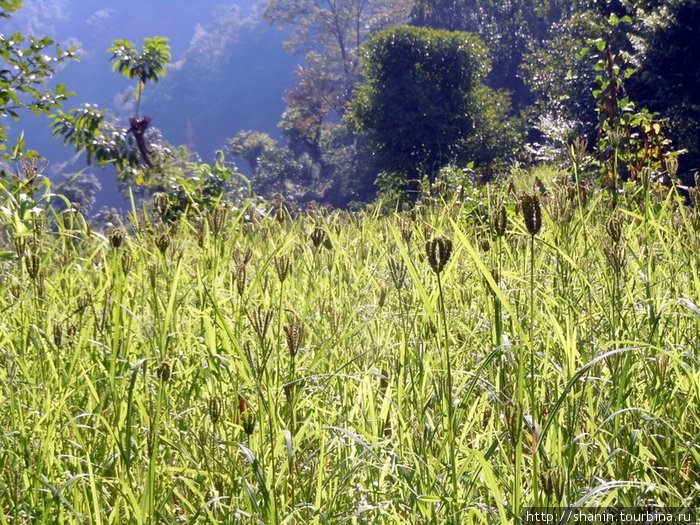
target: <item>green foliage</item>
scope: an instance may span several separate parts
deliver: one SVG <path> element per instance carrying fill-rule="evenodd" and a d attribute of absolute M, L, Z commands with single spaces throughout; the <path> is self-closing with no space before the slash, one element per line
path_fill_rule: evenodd
<path fill-rule="evenodd" d="M 139 79 L 136 89 L 137 97 L 137 105 L 134 117 L 138 117 L 142 92 L 148 81 L 157 82 L 161 76 L 165 76 L 166 72 L 165 66 L 169 63 L 171 56 L 167 38 L 161 37 L 145 38 L 140 52 L 133 43 L 124 39 L 114 41 L 113 46 L 106 51 L 113 53 L 110 59 L 113 63 L 113 69 L 130 79 Z"/>
<path fill-rule="evenodd" d="M 541 45 L 531 47 L 524 60 L 522 68 L 524 79 L 536 100 L 531 113 L 534 126 L 547 142 L 559 150 L 564 158 L 567 145 L 577 136 L 587 137 L 590 143 L 594 143 L 597 118 L 592 92 L 595 87 L 595 78 L 597 74 L 593 69 L 590 57 L 580 51 L 589 47 L 592 40 L 601 39 L 606 32 L 606 22 L 598 15 L 589 11 L 578 11 L 552 27 L 550 38 Z M 618 31 L 611 33 L 611 44 L 617 48 L 621 45 Z"/>
<path fill-rule="evenodd" d="M 168 194 L 170 202 L 167 218 L 171 220 L 182 214 L 197 215 L 214 208 L 223 201 L 232 205 L 236 205 L 252 195 L 247 179 L 226 163 L 223 152 L 217 152 L 215 161 L 212 165 L 192 158 L 192 153 L 184 147 L 175 148 L 162 142 L 158 152 L 154 157 L 154 168 L 150 170 L 139 180 L 141 184 L 140 189 L 151 196 L 160 191 Z"/>
<path fill-rule="evenodd" d="M 87 154 L 87 163 L 102 166 L 112 164 L 117 168 L 118 176 L 124 180 L 138 178 L 140 169 L 153 168 L 151 157 L 151 145 L 147 144 L 151 118 L 147 117 L 140 118 L 139 114 L 142 91 L 147 81 L 155 82 L 166 73 L 165 67 L 170 59 L 170 53 L 166 37 L 144 38 L 143 50 L 138 51 L 133 43 L 127 40 L 117 40 L 108 51 L 113 53 L 111 59 L 114 63 L 113 68 L 128 78 L 137 78 L 137 104 L 134 116 L 129 119 L 129 127 L 120 126 L 105 119 L 108 112 L 88 103 L 67 113 L 59 111 L 53 118 L 52 128 L 54 136 L 73 146 L 78 150 L 84 150 Z"/>
<path fill-rule="evenodd" d="M 455 160 L 464 164 L 472 163 L 483 179 L 487 180 L 507 171 L 521 149 L 524 138 L 524 122 L 518 117 L 514 116 L 511 105 L 511 99 L 508 93 L 502 90 L 495 90 L 485 85 L 481 85 L 474 89 L 471 102 L 473 121 L 471 132 L 464 138 L 460 146 L 460 151 Z"/>
<path fill-rule="evenodd" d="M 58 111 L 52 117 L 51 127 L 54 136 L 63 140 L 64 143 L 86 152 L 88 164 L 103 167 L 107 165 L 114 165 L 121 179 L 126 179 L 135 177 L 143 162 L 133 137 L 129 135 L 128 130 L 107 120 L 107 110 L 102 110 L 91 104 L 85 104 L 81 107 L 68 112 Z"/>
<path fill-rule="evenodd" d="M 402 175 L 405 180 L 416 179 L 423 175 L 434 177 L 435 173 L 459 153 L 464 141 L 473 130 L 477 108 L 474 103 L 474 92 L 485 75 L 489 66 L 484 45 L 478 38 L 470 34 L 409 27 L 398 27 L 375 34 L 364 46 L 363 69 L 366 83 L 358 87 L 347 117 L 357 129 L 367 133 L 370 145 L 375 148 L 378 166 L 384 171 Z"/>
<path fill-rule="evenodd" d="M 521 70 L 524 55 L 528 49 L 539 47 L 541 43 L 549 37 L 552 26 L 573 9 L 575 2 L 560 0 L 513 0 L 506 2 L 495 0 L 415 0 L 412 12 L 412 23 L 418 26 L 459 31 L 471 32 L 479 35 L 486 43 L 493 66 L 486 80 L 487 85 L 495 89 L 504 89 L 510 92 L 515 106 L 520 109 L 532 103 L 532 94 L 524 82 Z"/>
<path fill-rule="evenodd" d="M 271 138 L 269 134 L 250 130 L 239 131 L 233 138 L 228 139 L 227 149 L 227 153 L 234 158 L 241 158 L 245 160 L 253 173 L 256 171 L 260 159 L 274 157 L 278 150 L 277 141 Z"/>
<path fill-rule="evenodd" d="M 614 190 L 620 187 L 623 178 L 638 179 L 645 170 L 647 180 L 652 174 L 658 178 L 664 175 L 670 179 L 676 176 L 677 161 L 667 162 L 681 153 L 671 151 L 671 141 L 667 139 L 663 129 L 664 125 L 656 115 L 649 112 L 646 108 L 638 109 L 625 90 L 624 82 L 636 72 L 632 67 L 622 68 L 613 54 L 609 37 L 592 42 L 590 47 L 583 49 L 582 56 L 591 52 L 597 60 L 592 69 L 598 74 L 595 79 L 596 87 L 592 92 L 596 102 L 598 140 L 596 146 L 601 166 L 601 180 L 603 185 Z M 610 27 L 614 28 L 621 23 L 630 23 L 631 19 L 627 17 L 620 20 L 612 14 L 608 22 Z"/>
<path fill-rule="evenodd" d="M 162 194 L 154 204 L 162 220 L 136 209 L 106 233 L 89 229 L 70 212 L 55 231 L 40 227 L 44 213 L 31 214 L 32 222 L 17 221 L 2 192 L 0 277 L 0 523 L 242 523 L 515 524 L 523 507 L 683 507 L 697 504 L 700 424 L 700 371 L 698 367 L 700 211 L 679 206 L 671 190 L 641 204 L 631 199 L 612 212 L 601 192 L 593 191 L 575 205 L 582 213 L 563 213 L 554 203 L 570 202 L 579 193 L 567 172 L 561 185 L 550 182 L 563 171 L 558 165 L 536 171 L 550 189 L 537 216 L 537 235 L 514 207 L 523 201 L 498 183 L 404 212 L 381 215 L 374 208 L 359 213 L 327 212 L 314 208 L 295 217 L 266 215 L 250 201 L 169 222 Z M 498 226 L 464 218 L 484 207 L 498 211 Z M 533 174 L 514 176 L 515 193 L 530 188 Z M 448 185 L 469 174 L 445 169 Z M 36 170 L 16 181 L 25 194 Z"/>
<path fill-rule="evenodd" d="M 653 28 L 645 43 L 639 58 L 639 73 L 631 79 L 628 85 L 635 98 L 651 110 L 657 112 L 666 119 L 665 124 L 669 136 L 677 147 L 687 150 L 688 154 L 679 160 L 687 169 L 700 167 L 700 82 L 700 34 L 697 29 L 700 25 L 700 2 L 694 1 L 679 2 L 663 2 L 664 6 L 651 12 L 642 20 Z"/>
<path fill-rule="evenodd" d="M 73 93 L 69 92 L 64 84 L 58 84 L 52 88 L 47 88 L 44 84 L 54 76 L 56 66 L 64 63 L 69 59 L 76 59 L 74 46 L 65 51 L 56 44 L 53 57 L 48 53 L 54 42 L 48 38 L 37 38 L 14 32 L 10 36 L 0 35 L 0 116 L 20 120 L 19 109 L 27 109 L 36 114 L 50 114 L 52 110 L 61 106 Z M 0 123 L 0 151 L 5 159 L 21 156 L 23 147 L 19 144 L 10 151 L 6 143 L 9 126 Z M 19 0 L 9 0 L 0 2 L 0 18 L 10 18 L 13 13 L 22 6 Z"/>
<path fill-rule="evenodd" d="M 148 81 L 156 82 L 167 73 L 165 68 L 171 57 L 167 38 L 161 37 L 145 38 L 142 49 L 138 50 L 133 42 L 125 39 L 115 40 L 112 46 L 106 51 L 114 53 L 110 59 L 113 63 L 113 69 L 130 79 L 137 78 L 143 85 Z"/>

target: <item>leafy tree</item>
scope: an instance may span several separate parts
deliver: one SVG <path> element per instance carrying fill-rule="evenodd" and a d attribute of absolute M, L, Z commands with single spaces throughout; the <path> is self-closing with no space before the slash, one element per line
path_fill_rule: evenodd
<path fill-rule="evenodd" d="M 669 134 L 676 146 L 688 150 L 688 154 L 680 158 L 682 171 L 700 166 L 700 51 L 700 31 L 700 1 L 686 1 L 684 2 L 664 2 L 666 6 L 659 6 L 646 17 L 646 22 L 659 21 L 645 42 L 640 54 L 640 72 L 629 80 L 629 88 L 636 98 L 651 110 L 658 112 L 668 119 L 667 124 Z"/>
<path fill-rule="evenodd" d="M 356 90 L 356 98 L 351 104 L 348 117 L 357 129 L 367 133 L 369 144 L 376 149 L 376 160 L 381 170 L 403 176 L 407 180 L 415 180 L 425 175 L 432 178 L 437 171 L 455 157 L 463 153 L 464 140 L 473 132 L 477 107 L 474 102 L 474 92 L 486 74 L 489 66 L 486 48 L 478 37 L 467 33 L 411 27 L 396 27 L 376 34 L 364 45 L 363 67 L 366 83 Z"/>
<path fill-rule="evenodd" d="M 136 178 L 141 168 L 153 168 L 150 149 L 147 143 L 147 135 L 152 118 L 139 115 L 142 92 L 147 82 L 155 82 L 166 73 L 165 67 L 170 59 L 170 53 L 166 37 L 145 38 L 143 48 L 140 52 L 134 44 L 126 40 L 117 40 L 107 52 L 112 52 L 113 69 L 130 79 L 137 79 L 136 92 L 137 103 L 135 114 L 129 118 L 129 127 L 120 126 L 107 120 L 107 112 L 89 104 L 66 113 L 61 111 L 53 117 L 54 121 L 52 125 L 54 135 L 63 139 L 65 143 L 72 144 L 77 150 L 86 150 L 88 163 L 103 166 L 113 162 L 122 178 Z"/>
<path fill-rule="evenodd" d="M 550 39 L 537 46 L 530 47 L 522 65 L 523 77 L 536 100 L 532 112 L 533 125 L 539 132 L 538 140 L 546 139 L 555 150 L 565 151 L 570 141 L 576 137 L 587 137 L 592 145 L 595 139 L 597 117 L 593 95 L 597 73 L 593 69 L 594 61 L 582 51 L 589 47 L 590 42 L 609 34 L 614 46 L 620 46 L 619 31 L 611 35 L 605 19 L 595 12 L 588 10 L 581 10 L 552 26 Z M 554 160 L 549 153 L 545 160 Z"/>
<path fill-rule="evenodd" d="M 494 0 L 416 0 L 412 12 L 412 24 L 422 27 L 472 32 L 478 34 L 486 43 L 493 66 L 486 80 L 488 85 L 496 89 L 506 89 L 512 93 L 513 100 L 517 107 L 521 108 L 532 102 L 532 95 L 522 79 L 520 70 L 524 54 L 528 48 L 536 47 L 548 37 L 552 24 L 571 11 L 571 6 L 577 2 L 558 0 L 511 0 L 506 2 Z"/>
<path fill-rule="evenodd" d="M 323 151 L 323 142 L 324 135 L 332 126 L 328 117 L 334 113 L 340 116 L 344 111 L 345 97 L 341 95 L 343 89 L 337 77 L 331 74 L 324 65 L 324 59 L 318 55 L 312 54 L 307 57 L 307 64 L 303 66 L 298 66 L 295 73 L 297 80 L 295 85 L 285 98 L 287 106 L 280 123 L 283 135 L 288 141 L 290 149 L 298 154 L 308 153 L 314 161 L 320 162 Z"/>
<path fill-rule="evenodd" d="M 226 162 L 222 151 L 217 151 L 214 164 L 203 163 L 184 146 L 176 147 L 161 141 L 160 153 L 154 156 L 155 169 L 151 172 L 145 187 L 151 195 L 157 192 L 168 193 L 170 202 L 168 218 L 173 219 L 177 214 L 188 213 L 197 214 L 213 208 L 223 200 L 238 203 L 251 195 L 247 180 Z"/>
<path fill-rule="evenodd" d="M 347 179 L 347 173 L 337 161 L 342 157 L 347 161 L 343 166 L 362 164 L 366 158 L 361 148 L 355 147 L 363 139 L 353 136 L 346 127 L 336 132 L 357 82 L 361 79 L 358 53 L 361 45 L 370 34 L 408 20 L 412 0 L 271 0 L 267 5 L 264 15 L 270 22 L 294 28 L 285 47 L 291 51 L 305 54 L 305 64 L 296 70 L 296 85 L 285 97 L 287 108 L 280 123 L 283 135 L 287 139 L 289 150 L 284 156 L 288 161 L 290 153 L 299 162 L 266 163 L 266 172 L 302 177 L 295 181 L 299 200 L 313 195 L 330 198 L 335 203 L 344 203 L 344 196 L 354 200 L 359 192 L 353 190 L 346 193 L 341 189 L 355 186 L 340 181 Z M 307 187 L 314 180 L 317 188 Z M 334 152 L 336 146 L 342 151 Z"/>
<path fill-rule="evenodd" d="M 232 138 L 228 139 L 228 146 L 227 151 L 233 158 L 241 158 L 246 161 L 253 174 L 256 170 L 261 159 L 269 158 L 275 156 L 279 149 L 276 141 L 266 133 L 249 130 L 243 130 L 238 133 Z"/>
<path fill-rule="evenodd" d="M 373 32 L 392 26 L 407 16 L 410 5 L 409 0 L 270 0 L 263 15 L 271 22 L 294 27 L 291 37 L 286 44 L 289 50 L 302 53 L 319 52 L 330 60 L 329 67 L 335 72 L 339 71 L 347 84 L 352 85 L 358 65 L 357 51 L 364 40 Z"/>
<path fill-rule="evenodd" d="M 20 117 L 18 110 L 27 109 L 36 114 L 48 114 L 56 108 L 60 107 L 65 100 L 74 94 L 69 92 L 64 84 L 58 84 L 53 88 L 46 87 L 45 83 L 54 76 L 56 66 L 70 59 L 76 59 L 73 46 L 65 52 L 57 44 L 54 48 L 56 54 L 52 56 L 46 52 L 55 44 L 50 38 L 37 38 L 14 32 L 10 37 L 0 34 L 0 116 L 13 118 L 17 121 Z M 13 152 L 8 152 L 7 143 L 9 127 L 0 123 L 0 151 L 5 158 L 11 158 L 21 153 L 24 144 L 21 140 Z M 7 19 L 21 7 L 21 0 L 0 0 L 0 19 Z"/>

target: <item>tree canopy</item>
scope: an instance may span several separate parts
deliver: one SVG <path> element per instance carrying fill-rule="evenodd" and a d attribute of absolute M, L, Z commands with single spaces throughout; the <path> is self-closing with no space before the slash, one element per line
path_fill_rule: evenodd
<path fill-rule="evenodd" d="M 376 150 L 376 160 L 382 170 L 402 175 L 409 180 L 425 175 L 431 177 L 457 154 L 464 139 L 473 131 L 475 105 L 473 92 L 487 73 L 489 65 L 486 48 L 479 38 L 467 33 L 411 27 L 396 27 L 376 34 L 365 44 L 362 62 L 365 81 L 356 91 L 356 97 L 350 107 L 349 118 L 358 130 L 366 132 L 370 143 Z"/>
<path fill-rule="evenodd" d="M 75 59 L 75 48 L 64 50 L 49 38 L 39 38 L 24 35 L 15 31 L 10 37 L 0 34 L 0 116 L 20 120 L 19 110 L 26 109 L 36 114 L 49 114 L 72 95 L 64 84 L 60 83 L 51 88 L 46 86 L 46 82 L 54 76 L 56 66 L 70 59 Z M 0 152 L 7 157 L 14 157 L 22 151 L 22 140 L 11 154 L 7 149 L 8 126 L 0 123 Z M 20 0 L 1 0 L 0 5 L 0 19 L 9 17 L 22 6 Z M 51 46 L 55 47 L 53 55 L 49 54 Z"/>

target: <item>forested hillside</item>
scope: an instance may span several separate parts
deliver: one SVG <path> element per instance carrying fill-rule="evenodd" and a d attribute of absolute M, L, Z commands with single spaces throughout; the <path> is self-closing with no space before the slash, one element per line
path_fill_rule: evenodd
<path fill-rule="evenodd" d="M 697 38 L 698 5 L 693 1 L 608 2 L 515 0 L 507 3 L 475 0 L 423 2 L 418 0 L 315 2 L 305 0 L 275 0 L 244 7 L 220 7 L 212 19 L 203 4 L 193 19 L 209 20 L 196 26 L 188 43 L 179 36 L 159 78 L 142 92 L 153 150 L 171 150 L 169 165 L 212 160 L 220 150 L 228 165 L 247 177 L 256 193 L 268 197 L 277 194 L 301 206 L 312 201 L 343 207 L 358 207 L 375 199 L 378 190 L 415 193 L 422 177 L 432 182 L 443 167 L 469 168 L 472 183 L 507 175 L 514 165 L 528 166 L 543 162 L 569 163 L 568 149 L 574 140 L 586 140 L 586 172 L 609 187 L 612 178 L 635 179 L 645 165 L 662 176 L 679 177 L 687 186 L 700 159 Z M 88 79 L 95 63 L 108 70 L 108 54 L 100 56 L 93 44 L 86 56 L 88 69 L 79 62 L 64 63 L 53 76 L 75 94 L 64 101 L 66 109 L 97 102 L 97 108 L 110 109 L 113 124 L 124 127 L 135 106 L 135 84 L 113 74 L 102 81 L 118 87 L 107 101 Z M 20 131 L 28 122 L 27 146 L 52 161 L 49 168 L 70 178 L 84 161 L 63 164 L 54 159 L 59 144 L 37 130 L 37 120 L 26 117 L 11 129 Z M 90 14 L 82 39 L 98 42 L 99 28 L 124 26 L 123 37 L 129 37 L 128 14 L 105 8 Z M 144 195 L 166 188 L 164 170 L 146 177 L 117 173 L 116 178 Z M 451 32 L 469 41 L 470 57 L 452 55 L 448 45 L 426 45 L 443 39 L 428 30 Z M 15 13 L 24 28 L 55 30 L 66 17 L 58 6 L 51 25 L 41 22 L 32 3 L 29 16 Z M 417 28 L 403 49 L 377 48 L 382 39 L 392 39 L 398 26 Z M 402 65 L 400 75 L 386 71 L 387 79 L 375 78 L 383 60 Z M 470 60 L 469 69 L 450 77 L 443 75 L 460 60 Z M 141 8 L 137 24 L 146 28 L 151 6 Z M 195 155 L 188 159 L 172 153 L 179 144 Z M 64 42 L 77 44 L 76 57 L 85 44 L 75 37 L 63 37 Z M 115 172 L 92 171 L 105 183 Z M 441 62 L 445 69 L 417 78 Z M 665 159 L 672 159 L 673 173 L 669 174 Z M 77 141 L 71 145 L 80 151 L 85 146 Z M 617 165 L 610 164 L 617 151 Z M 162 30 L 162 20 L 153 29 Z"/>

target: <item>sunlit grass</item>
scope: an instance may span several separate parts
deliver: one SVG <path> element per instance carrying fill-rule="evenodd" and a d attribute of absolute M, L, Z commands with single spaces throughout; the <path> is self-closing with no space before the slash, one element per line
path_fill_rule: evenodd
<path fill-rule="evenodd" d="M 678 204 L 673 194 L 634 197 L 612 211 L 605 193 L 588 194 L 586 201 L 542 171 L 550 190 L 542 197 L 542 230 L 531 236 L 515 198 L 494 184 L 479 216 L 454 199 L 399 214 L 381 214 L 376 207 L 356 215 L 318 210 L 277 221 L 251 206 L 169 226 L 135 208 L 125 223 L 126 239 L 90 231 L 80 216 L 64 212 L 56 229 L 17 230 L 10 221 L 2 223 L 7 247 L 0 287 L 0 431 L 0 523 L 516 523 L 521 507 L 570 505 L 685 506 L 699 501 L 700 379 L 700 271 L 697 211 Z M 425 242 L 442 237 L 452 240 L 452 253 L 440 272 L 433 268 Z M 488 202 L 507 206 L 507 230 L 501 238 L 490 223 Z"/>

